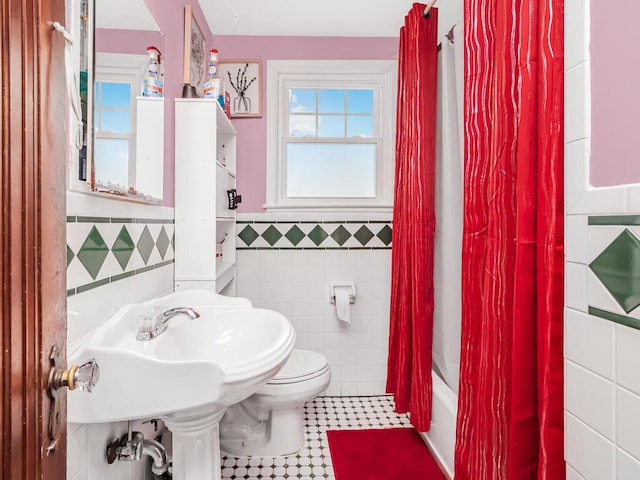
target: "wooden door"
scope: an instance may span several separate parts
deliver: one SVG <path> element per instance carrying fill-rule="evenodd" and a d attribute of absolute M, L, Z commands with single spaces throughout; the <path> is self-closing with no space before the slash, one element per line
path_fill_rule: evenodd
<path fill-rule="evenodd" d="M 66 357 L 66 343 L 65 132 L 64 38 L 50 27 L 55 20 L 64 23 L 64 0 L 1 0 L 0 23 L 0 76 L 2 81 L 0 129 L 2 133 L 2 152 L 0 174 L 0 226 L 2 300 L 0 369 L 2 376 L 0 386 L 2 475 L 6 479 L 47 479 L 64 480 L 66 476 L 66 404 L 62 405 L 61 427 L 55 449 L 49 449 L 48 427 L 50 402 L 46 392 L 51 347 L 56 344 L 61 348 L 63 362 Z M 65 393 L 61 392 L 61 401 L 66 402 Z"/>

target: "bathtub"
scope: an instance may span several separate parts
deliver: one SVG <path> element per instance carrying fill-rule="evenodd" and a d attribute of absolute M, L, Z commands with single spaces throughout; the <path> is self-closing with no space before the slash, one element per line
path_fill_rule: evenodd
<path fill-rule="evenodd" d="M 426 433 L 420 433 L 426 443 L 437 461 L 444 469 L 449 479 L 453 479 L 454 468 L 454 455 L 456 424 L 457 406 L 457 395 L 436 373 L 432 371 L 433 392 L 432 413 L 432 418 L 430 431 Z"/>

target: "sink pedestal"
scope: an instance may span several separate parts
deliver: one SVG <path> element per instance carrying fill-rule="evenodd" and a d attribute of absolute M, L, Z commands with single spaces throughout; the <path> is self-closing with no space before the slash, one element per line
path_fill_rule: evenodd
<path fill-rule="evenodd" d="M 227 408 L 219 408 L 212 411 L 186 416 L 173 416 L 164 419 L 166 425 L 172 433 L 173 465 L 173 478 L 187 480 L 221 480 L 221 466 L 219 432 L 219 422 Z"/>

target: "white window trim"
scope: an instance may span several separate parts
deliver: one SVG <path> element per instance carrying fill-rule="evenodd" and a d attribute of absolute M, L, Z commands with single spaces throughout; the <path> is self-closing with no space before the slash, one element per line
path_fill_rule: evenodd
<path fill-rule="evenodd" d="M 331 211 L 388 211 L 392 208 L 393 198 L 396 84 L 397 61 L 393 60 L 329 60 L 307 60 L 303 61 L 267 61 L 267 196 L 266 203 L 263 207 L 269 211 L 304 210 Z M 345 77 L 342 81 L 357 82 L 363 84 L 376 84 L 380 86 L 379 113 L 380 159 L 377 165 L 377 195 L 376 199 L 330 198 L 286 198 L 281 173 L 283 169 L 282 154 L 283 142 L 278 133 L 284 131 L 287 117 L 284 107 L 283 97 L 286 93 L 283 87 L 286 82 L 316 80 L 319 86 L 339 84 L 338 75 Z"/>

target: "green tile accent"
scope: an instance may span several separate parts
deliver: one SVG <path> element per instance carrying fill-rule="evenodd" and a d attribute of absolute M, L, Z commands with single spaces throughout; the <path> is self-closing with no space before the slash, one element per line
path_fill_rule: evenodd
<path fill-rule="evenodd" d="M 135 275 L 135 270 L 134 270 L 127 272 L 117 275 L 111 277 L 111 281 L 112 283 L 120 280 L 128 278 Z"/>
<path fill-rule="evenodd" d="M 292 226 L 285 235 L 285 237 L 296 247 L 305 236 L 304 232 L 296 225 Z"/>
<path fill-rule="evenodd" d="M 621 315 L 603 310 L 594 307 L 588 306 L 588 314 L 595 316 L 608 320 L 612 321 L 616 323 L 640 330 L 640 320 L 634 318 Z"/>
<path fill-rule="evenodd" d="M 67 267 L 68 267 L 75 256 L 75 255 L 69 246 L 67 244 Z"/>
<path fill-rule="evenodd" d="M 75 223 L 76 221 L 76 216 L 67 216 L 66 218 L 66 222 L 69 223 Z"/>
<path fill-rule="evenodd" d="M 627 314 L 640 305 L 640 240 L 626 228 L 589 266 L 596 276 L 603 284 Z"/>
<path fill-rule="evenodd" d="M 104 240 L 95 226 L 94 225 L 77 254 L 78 258 L 94 280 L 97 276 L 108 254 L 109 249 Z"/>
<path fill-rule="evenodd" d="M 152 270 L 156 267 L 153 265 L 148 265 L 150 266 L 143 267 L 135 270 L 135 274 L 139 274 L 147 272 Z"/>
<path fill-rule="evenodd" d="M 360 242 L 362 246 L 366 246 L 366 245 L 374 236 L 374 235 L 369 228 L 364 225 L 353 235 Z"/>
<path fill-rule="evenodd" d="M 298 221 L 292 226 L 290 221 L 244 221 L 236 222 L 243 225 L 242 229 L 237 235 L 242 241 L 237 244 L 237 250 L 274 249 L 308 249 L 312 250 L 323 249 L 391 249 L 392 233 L 391 221 L 357 221 L 353 220 L 337 221 Z M 254 229 L 256 224 L 266 225 L 265 238 L 273 234 L 273 238 L 267 239 L 268 245 L 257 247 L 252 245 L 256 238 L 260 236 Z M 305 236 L 304 231 L 300 228 L 302 224 L 315 226 L 307 236 L 312 240 L 314 246 L 304 246 L 300 245 Z M 362 246 L 355 247 L 351 246 L 346 247 L 348 241 L 352 236 L 356 237 Z M 285 229 L 288 229 L 284 235 L 292 245 L 281 245 L 277 243 Z M 360 227 L 359 231 L 354 235 L 346 228 L 346 224 L 355 224 Z M 370 242 L 373 237 L 378 237 L 382 243 L 375 242 L 375 246 Z M 323 243 L 330 236 L 334 239 L 325 245 Z"/>
<path fill-rule="evenodd" d="M 331 233 L 331 237 L 341 246 L 343 246 L 346 241 L 351 237 L 351 234 L 344 226 L 340 225 L 335 229 L 333 233 Z"/>
<path fill-rule="evenodd" d="M 282 237 L 282 235 L 279 230 L 272 225 L 271 225 L 262 233 L 262 237 L 272 246 Z"/>
<path fill-rule="evenodd" d="M 250 246 L 260 235 L 248 224 L 244 229 L 242 229 L 238 236 L 247 246 Z"/>
<path fill-rule="evenodd" d="M 140 253 L 145 264 L 145 266 L 148 262 L 152 252 L 155 244 L 147 226 L 145 226 L 142 234 L 137 244 L 137 247 Z"/>
<path fill-rule="evenodd" d="M 112 251 L 123 271 L 125 270 L 129 260 L 134 250 L 135 246 L 134 242 L 125 226 L 123 226 L 120 231 L 112 247 Z"/>
<path fill-rule="evenodd" d="M 142 224 L 173 224 L 175 220 L 171 219 L 153 219 L 138 218 L 134 219 L 135 223 Z"/>
<path fill-rule="evenodd" d="M 611 215 L 607 216 L 588 216 L 588 225 L 598 226 L 607 225 L 615 225 L 636 226 L 640 225 L 640 215 Z"/>
<path fill-rule="evenodd" d="M 174 250 L 175 250 L 175 231 L 172 235 L 171 241 L 171 245 Z"/>
<path fill-rule="evenodd" d="M 315 225 L 317 226 L 313 228 L 308 235 L 309 238 L 313 241 L 316 246 L 319 246 L 328 236 L 328 235 L 325 231 L 320 225 Z"/>
<path fill-rule="evenodd" d="M 82 216 L 77 216 L 77 222 L 80 223 L 110 223 L 111 219 L 108 217 L 83 216 Z"/>
<path fill-rule="evenodd" d="M 134 223 L 134 219 L 132 218 L 128 218 L 112 217 L 111 219 L 111 223 Z"/>
<path fill-rule="evenodd" d="M 77 286 L 76 292 L 79 294 L 98 287 L 106 285 L 110 283 L 110 278 L 106 278 L 101 280 L 88 284 L 78 287 Z"/>
<path fill-rule="evenodd" d="M 390 245 L 390 244 L 392 240 L 392 229 L 388 226 L 390 225 L 386 225 L 378 232 L 377 236 L 386 246 Z"/>
<path fill-rule="evenodd" d="M 159 252 L 162 259 L 164 260 L 170 241 L 166 231 L 165 227 L 163 226 L 160 231 L 158 238 L 156 241 L 156 246 Z"/>

